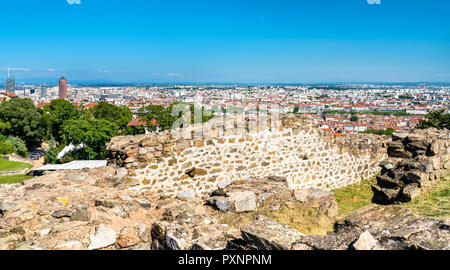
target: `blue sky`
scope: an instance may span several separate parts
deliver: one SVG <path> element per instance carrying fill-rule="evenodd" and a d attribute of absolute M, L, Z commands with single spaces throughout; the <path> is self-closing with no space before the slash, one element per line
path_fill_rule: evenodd
<path fill-rule="evenodd" d="M 11 72 L 19 78 L 56 78 L 64 74 L 70 80 L 105 80 L 123 82 L 282 82 L 288 83 L 382 81 L 429 81 L 450 82 L 450 0 L 381 0 L 381 4 L 369 4 L 367 0 L 187 0 L 81 0 L 79 4 L 68 4 L 68 0 L 16 0 L 0 2 L 0 77 L 6 77 L 6 67 L 21 69 Z"/>

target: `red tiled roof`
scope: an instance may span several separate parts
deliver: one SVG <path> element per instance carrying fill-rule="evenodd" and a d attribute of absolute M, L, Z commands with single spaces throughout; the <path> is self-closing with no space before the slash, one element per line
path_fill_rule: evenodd
<path fill-rule="evenodd" d="M 39 108 L 43 108 L 51 103 L 38 103 L 37 106 Z"/>
<path fill-rule="evenodd" d="M 85 104 L 84 107 L 87 108 L 91 108 L 91 109 L 98 105 L 97 103 L 87 103 L 89 104 Z"/>
<path fill-rule="evenodd" d="M 126 125 L 130 127 L 145 126 L 146 124 L 146 122 L 141 118 L 134 118 Z M 159 124 L 154 117 L 150 122 L 152 124 L 156 126 L 159 126 Z"/>
<path fill-rule="evenodd" d="M 1 93 L 11 98 L 16 98 L 19 96 L 11 92 L 3 92 Z"/>

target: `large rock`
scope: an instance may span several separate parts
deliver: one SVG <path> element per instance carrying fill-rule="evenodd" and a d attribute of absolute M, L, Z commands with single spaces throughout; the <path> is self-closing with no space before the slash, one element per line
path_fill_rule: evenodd
<path fill-rule="evenodd" d="M 251 224 L 247 226 L 242 227 L 241 230 L 242 236 L 247 245 L 247 248 L 251 249 L 264 250 L 291 250 L 295 242 L 303 237 L 304 235 L 296 230 L 291 228 L 287 226 L 274 221 L 264 216 L 258 216 L 256 220 Z"/>
<path fill-rule="evenodd" d="M 71 241 L 56 245 L 53 249 L 56 250 L 82 250 L 83 248 L 83 246 L 81 242 L 79 241 L 73 240 L 75 241 Z"/>
<path fill-rule="evenodd" d="M 211 220 L 205 223 L 205 217 L 194 216 L 185 219 L 181 219 L 177 221 L 173 222 L 160 221 L 153 224 L 151 231 L 152 241 L 152 250 L 222 250 L 226 248 L 229 241 L 235 239 L 235 234 L 229 234 L 233 229 L 226 225 L 216 223 Z"/>
<path fill-rule="evenodd" d="M 181 199 L 193 199 L 195 198 L 195 194 L 194 191 L 190 190 L 182 192 L 181 192 L 176 195 L 176 198 Z"/>
<path fill-rule="evenodd" d="M 397 206 L 393 206 L 369 205 L 354 212 L 335 225 L 338 234 L 349 230 L 360 229 L 367 231 L 380 243 L 381 248 L 388 250 L 405 249 L 427 249 L 442 250 L 440 249 L 450 250 L 450 232 L 448 222 L 430 218 L 424 218 L 414 214 L 408 209 Z"/>
<path fill-rule="evenodd" d="M 81 182 L 85 181 L 88 177 L 88 173 L 82 172 L 66 172 L 64 178 L 70 181 L 77 182 Z"/>
<path fill-rule="evenodd" d="M 114 244 L 115 244 L 117 235 L 116 231 L 101 224 L 95 227 L 95 234 L 91 235 L 91 242 L 87 249 L 91 250 L 105 248 Z"/>
<path fill-rule="evenodd" d="M 215 207 L 217 210 L 222 211 L 226 211 L 231 208 L 231 204 L 230 200 L 226 197 L 220 196 L 211 196 L 207 201 L 208 204 Z"/>
<path fill-rule="evenodd" d="M 4 201 L 0 203 L 0 214 L 2 214 L 7 211 L 9 211 L 13 209 L 17 206 L 17 203 Z"/>
<path fill-rule="evenodd" d="M 429 182 L 429 177 L 426 173 L 418 171 L 414 171 L 406 173 L 405 177 L 405 181 L 408 183 L 417 183 L 419 187 L 421 187 L 428 186 Z"/>
<path fill-rule="evenodd" d="M 52 213 L 52 217 L 57 218 L 62 218 L 66 217 L 70 218 L 72 216 L 72 212 L 70 210 L 66 209 L 60 209 L 62 210 L 57 210 Z"/>
<path fill-rule="evenodd" d="M 91 214 L 89 210 L 87 205 L 80 205 L 77 209 L 77 210 L 72 213 L 71 218 L 72 221 L 89 221 L 91 217 Z"/>
<path fill-rule="evenodd" d="M 114 213 L 118 216 L 124 218 L 130 218 L 130 216 L 128 212 L 127 212 L 123 206 L 115 206 L 113 209 Z"/>
<path fill-rule="evenodd" d="M 140 229 L 135 226 L 125 226 L 120 232 L 117 242 L 120 246 L 120 247 L 125 248 L 137 245 L 141 242 L 141 240 L 139 236 L 139 230 Z"/>
<path fill-rule="evenodd" d="M 393 141 L 388 143 L 387 153 L 389 158 L 379 164 L 382 168 L 381 175 L 377 177 L 377 185 L 372 187 L 374 193 L 373 202 L 384 204 L 389 204 L 407 202 L 412 200 L 419 195 L 423 188 L 432 185 L 433 181 L 445 176 L 447 173 L 444 169 L 448 167 L 450 150 L 450 134 L 447 130 L 428 129 L 424 130 L 417 130 L 413 133 L 393 134 Z"/>
<path fill-rule="evenodd" d="M 389 204 L 393 202 L 397 197 L 400 191 L 400 189 L 396 189 L 382 188 L 378 185 L 372 185 L 372 190 L 374 194 L 374 196 L 372 200 L 372 202 L 382 204 Z"/>
<path fill-rule="evenodd" d="M 404 202 L 408 202 L 414 200 L 420 193 L 420 188 L 418 184 L 416 183 L 411 183 L 413 184 L 409 184 L 402 189 L 401 193 L 402 199 L 400 199 Z"/>
<path fill-rule="evenodd" d="M 234 201 L 235 210 L 237 213 L 244 212 L 249 212 L 256 211 L 256 194 L 250 191 L 246 191 L 244 192 L 240 192 L 230 193 L 229 195 L 231 200 Z"/>
<path fill-rule="evenodd" d="M 410 158 L 413 156 L 412 153 L 409 152 L 404 149 L 404 146 L 402 142 L 398 141 L 391 141 L 393 142 L 388 142 L 388 148 L 387 150 L 389 157 L 396 158 Z"/>
<path fill-rule="evenodd" d="M 383 187 L 381 188 L 395 189 L 402 188 L 405 184 L 404 182 L 397 178 L 393 178 L 387 175 L 376 176 L 378 186 Z"/>
<path fill-rule="evenodd" d="M 356 250 L 380 250 L 381 248 L 377 240 L 367 231 L 363 232 L 355 243 L 353 243 L 352 247 Z"/>

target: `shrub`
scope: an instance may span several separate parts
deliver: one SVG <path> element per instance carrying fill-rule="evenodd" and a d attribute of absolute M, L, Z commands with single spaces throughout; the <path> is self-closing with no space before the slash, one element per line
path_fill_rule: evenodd
<path fill-rule="evenodd" d="M 15 152 L 15 149 L 13 145 L 6 141 L 0 141 L 0 154 L 3 155 L 7 155 Z"/>
<path fill-rule="evenodd" d="M 27 156 L 28 152 L 28 150 L 24 141 L 21 139 L 17 137 L 12 136 L 8 136 L 6 140 L 4 141 L 10 144 L 14 147 L 14 152 L 24 157 Z"/>

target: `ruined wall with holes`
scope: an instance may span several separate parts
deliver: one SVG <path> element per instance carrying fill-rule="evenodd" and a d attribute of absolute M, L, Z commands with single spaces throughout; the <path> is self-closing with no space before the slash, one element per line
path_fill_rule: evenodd
<path fill-rule="evenodd" d="M 192 126 L 191 131 L 203 129 L 203 136 L 193 139 L 185 139 L 181 136 L 170 134 L 159 135 L 154 134 L 116 137 L 106 146 L 110 153 L 109 165 L 126 168 L 128 174 L 125 176 L 131 185 L 161 193 L 175 195 L 181 192 L 193 190 L 197 195 L 205 195 L 215 189 L 232 181 L 269 176 L 286 177 L 291 188 L 309 188 L 313 187 L 330 190 L 352 184 L 373 176 L 380 172 L 379 163 L 387 157 L 385 148 L 387 137 L 365 134 L 358 134 L 339 137 L 317 128 L 313 120 L 298 115 L 288 114 L 274 120 L 268 119 L 267 125 L 253 129 L 249 127 L 259 126 L 260 122 L 246 118 L 241 126 L 232 121 L 215 119 L 205 124 Z M 245 129 L 245 134 L 235 134 L 238 126 Z"/>

